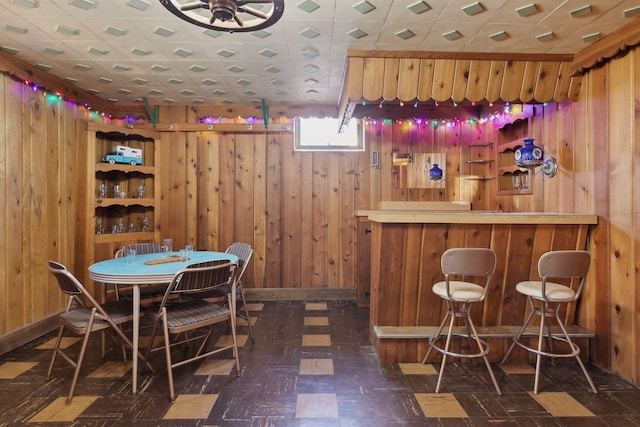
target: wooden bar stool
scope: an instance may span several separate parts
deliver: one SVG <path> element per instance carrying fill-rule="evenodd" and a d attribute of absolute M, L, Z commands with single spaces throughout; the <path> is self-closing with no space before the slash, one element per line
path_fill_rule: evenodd
<path fill-rule="evenodd" d="M 578 300 L 582 292 L 590 263 L 590 252 L 579 250 L 565 250 L 563 251 L 550 251 L 543 254 L 538 261 L 538 270 L 541 280 L 520 282 L 516 286 L 516 290 L 527 297 L 531 310 L 524 324 L 513 340 L 501 363 L 505 363 L 516 345 L 536 355 L 536 368 L 534 386 L 534 394 L 538 393 L 539 378 L 542 355 L 554 358 L 566 358 L 575 357 L 594 393 L 598 393 L 579 355 L 581 350 L 570 338 L 566 330 L 564 323 L 559 315 L 559 310 L 563 304 L 574 302 Z M 538 315 L 540 319 L 539 331 L 536 348 L 525 345 L 521 340 L 522 334 L 530 323 L 534 315 Z M 550 279 L 569 279 L 578 283 L 576 291 L 571 287 L 559 283 L 551 282 Z M 554 350 L 553 341 L 563 342 L 569 347 L 569 351 L 560 353 Z M 554 317 L 563 335 L 551 334 L 551 322 L 546 319 Z M 548 343 L 548 351 L 542 347 L 545 336 Z"/>
<path fill-rule="evenodd" d="M 446 280 L 435 283 L 432 288 L 433 292 L 442 298 L 447 302 L 447 312 L 436 334 L 429 339 L 430 347 L 422 363 L 426 363 L 428 357 L 432 349 L 442 353 L 443 357 L 436 387 L 436 393 L 439 393 L 447 356 L 462 358 L 483 358 L 497 393 L 502 394 L 500 390 L 487 357 L 490 350 L 489 345 L 479 338 L 470 314 L 472 303 L 484 301 L 493 274 L 496 266 L 496 256 L 493 250 L 485 248 L 453 248 L 445 251 L 441 259 L 441 268 Z M 458 337 L 466 338 L 469 342 L 472 353 L 457 353 L 450 350 L 451 341 L 456 318 L 462 318 L 467 330 L 467 334 Z M 446 334 L 446 341 L 443 348 L 439 342 L 442 331 L 448 319 L 450 319 L 449 328 Z M 472 278 L 481 278 L 481 285 L 467 280 Z M 454 276 L 460 280 L 453 280 Z"/>

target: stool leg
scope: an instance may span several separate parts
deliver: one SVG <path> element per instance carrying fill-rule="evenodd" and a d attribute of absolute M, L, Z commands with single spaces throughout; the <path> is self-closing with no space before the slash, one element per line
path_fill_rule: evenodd
<path fill-rule="evenodd" d="M 515 347 L 517 341 L 519 341 L 526 328 L 531 321 L 535 313 L 534 307 L 532 305 L 532 309 L 522 327 L 514 337 L 511 345 L 505 354 L 502 360 L 501 360 L 500 364 L 504 365 L 508 360 L 508 358 Z M 533 304 L 529 298 L 530 305 Z"/>
<path fill-rule="evenodd" d="M 544 301 L 541 301 L 541 316 L 539 333 L 538 342 L 538 351 L 536 357 L 536 365 L 534 385 L 534 394 L 538 393 L 539 376 L 541 364 L 542 354 L 542 346 L 544 335 L 545 319 L 545 315 L 546 305 Z"/>
<path fill-rule="evenodd" d="M 448 310 L 447 312 L 441 323 L 439 328 L 435 335 L 436 338 L 439 337 L 450 314 Z M 430 354 L 433 347 L 429 346 L 429 348 L 424 358 L 423 359 L 422 364 L 426 364 L 427 359 Z"/>
<path fill-rule="evenodd" d="M 482 342 L 479 337 L 475 328 L 475 326 L 471 319 L 471 318 L 467 312 L 465 317 L 473 333 L 473 337 L 476 341 L 480 352 L 483 352 L 484 350 Z M 501 395 L 501 391 L 495 377 L 489 361 L 486 355 L 483 356 L 483 358 L 486 366 L 488 370 L 493 383 L 498 394 Z"/>
<path fill-rule="evenodd" d="M 560 327 L 562 330 L 565 338 L 567 342 L 572 349 L 572 351 L 575 347 L 578 353 L 575 356 L 575 357 L 585 376 L 594 393 L 597 393 L 597 390 L 581 359 L 580 360 L 579 348 L 570 338 L 562 321 L 558 315 L 558 313 L 556 310 L 556 318 Z"/>
<path fill-rule="evenodd" d="M 449 351 L 450 341 L 451 341 L 452 333 L 455 321 L 455 315 L 449 313 L 451 317 L 449 328 L 445 345 L 445 351 L 443 354 L 441 365 L 435 392 L 439 394 L 439 391 L 443 374 L 445 367 L 447 355 L 446 353 Z"/>

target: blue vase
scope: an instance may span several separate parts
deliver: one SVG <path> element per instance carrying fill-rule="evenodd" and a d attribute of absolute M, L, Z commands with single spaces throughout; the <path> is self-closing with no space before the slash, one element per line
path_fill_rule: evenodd
<path fill-rule="evenodd" d="M 544 154 L 542 149 L 534 144 L 534 139 L 528 138 L 524 140 L 524 146 L 516 150 L 515 155 L 515 161 L 517 166 L 525 168 L 534 168 L 541 165 L 543 162 L 543 156 Z"/>
<path fill-rule="evenodd" d="M 439 165 L 434 163 L 432 168 L 429 171 L 429 179 L 434 180 L 438 180 L 442 179 L 443 173 L 442 169 L 437 166 Z"/>

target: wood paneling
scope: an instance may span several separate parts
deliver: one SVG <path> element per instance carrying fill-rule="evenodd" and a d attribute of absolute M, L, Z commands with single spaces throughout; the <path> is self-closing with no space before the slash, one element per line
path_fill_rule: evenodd
<path fill-rule="evenodd" d="M 513 326 L 522 325 L 528 312 L 527 300 L 515 290 L 516 283 L 537 276 L 537 262 L 541 255 L 548 250 L 581 249 L 586 245 L 588 224 L 512 224 L 415 223 L 373 222 L 372 224 L 372 257 L 380 254 L 380 258 L 372 258 L 372 283 L 371 306 L 378 308 L 370 313 L 370 324 L 381 326 L 436 326 L 440 324 L 445 310 L 442 299 L 433 293 L 431 288 L 434 283 L 443 279 L 440 266 L 440 257 L 446 249 L 454 247 L 489 247 L 496 251 L 498 263 L 485 303 L 473 305 L 471 316 L 475 324 L 486 326 Z M 424 340 L 404 340 L 399 347 L 397 341 L 377 340 L 376 345 L 378 353 L 385 362 L 414 362 L 422 360 L 427 349 Z M 574 324 L 576 304 L 569 304 L 561 310 L 568 324 Z M 500 360 L 505 349 L 493 348 L 490 357 L 494 360 Z"/>
<path fill-rule="evenodd" d="M 161 176 L 163 232 L 171 232 L 178 246 L 195 239 L 200 249 L 223 249 L 239 235 L 252 240 L 255 250 L 250 287 L 279 287 L 291 285 L 319 288 L 329 286 L 354 287 L 353 252 L 357 238 L 352 209 L 373 209 L 380 200 L 442 200 L 471 197 L 475 205 L 487 209 L 595 213 L 600 219 L 589 240 L 594 262 L 582 304 L 577 314 L 580 325 L 597 332 L 592 354 L 598 365 L 611 368 L 630 381 L 640 384 L 640 327 L 639 230 L 640 121 L 637 114 L 640 103 L 640 52 L 632 50 L 567 82 L 566 60 L 561 58 L 552 99 L 563 99 L 565 90 L 576 103 L 549 103 L 532 120 L 532 137 L 561 162 L 559 174 L 551 180 L 536 174 L 532 194 L 496 198 L 494 182 L 460 182 L 445 191 L 394 189 L 390 155 L 401 146 L 445 154 L 463 169 L 469 142 L 487 140 L 495 132 L 489 125 L 466 129 L 424 127 L 412 133 L 402 129 L 402 124 L 368 126 L 366 153 L 293 153 L 293 136 L 288 133 L 265 133 L 239 137 L 232 133 L 162 133 L 166 173 Z M 2 74 L 0 83 L 0 335 L 15 331 L 63 307 L 62 299 L 55 301 L 55 285 L 43 269 L 48 257 L 59 260 L 73 270 L 83 255 L 76 246 L 76 225 L 87 222 L 80 208 L 86 184 L 80 179 L 86 141 L 83 123 L 98 117 L 82 108 L 47 97 Z M 535 95 L 540 69 L 525 73 L 525 58 L 495 60 L 491 60 L 487 83 L 487 100 L 497 97 L 513 103 L 520 96 L 525 79 Z M 433 87 L 425 82 L 445 80 L 435 73 L 439 57 L 420 57 L 418 99 L 433 99 Z M 171 106 L 162 108 L 163 121 L 188 120 L 209 114 L 211 110 Z M 412 247 L 423 240 L 421 256 L 426 257 L 445 240 L 445 230 L 411 237 Z M 531 253 L 537 251 L 535 241 L 511 229 L 493 234 L 494 244 L 514 238 Z M 500 314 L 502 322 L 521 318 L 522 301 L 507 293 L 512 308 Z M 391 75 L 376 57 L 372 80 L 384 82 L 381 75 Z M 517 275 L 510 264 L 499 271 L 504 281 L 512 283 Z M 369 168 L 370 152 L 380 152 L 381 169 Z M 440 318 L 439 309 L 428 313 L 420 309 L 417 321 Z M 384 85 L 374 85 L 368 96 L 381 98 Z M 428 304 L 430 296 L 418 287 L 420 305 Z M 421 270 L 423 282 L 432 282 L 434 271 Z M 551 87 L 552 76 L 538 84 Z M 236 215 L 236 208 L 243 209 L 249 215 Z M 284 181 L 291 179 L 300 181 L 300 186 Z M 284 223 L 298 220 L 299 226 Z"/>

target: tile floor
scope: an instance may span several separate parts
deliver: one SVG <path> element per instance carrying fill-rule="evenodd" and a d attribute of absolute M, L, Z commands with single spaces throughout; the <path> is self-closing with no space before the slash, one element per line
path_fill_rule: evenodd
<path fill-rule="evenodd" d="M 170 403 L 162 357 L 152 360 L 158 372 L 140 376 L 140 393 L 131 394 L 131 364 L 120 361 L 117 349 L 111 348 L 104 363 L 99 355 L 99 336 L 94 337 L 71 405 L 64 405 L 73 370 L 59 360 L 51 381 L 45 381 L 52 333 L 0 357 L 0 426 L 313 426 L 364 426 L 368 427 L 407 426 L 640 426 L 640 390 L 615 376 L 593 367 L 588 367 L 600 393 L 591 393 L 577 365 L 569 361 L 545 366 L 541 386 L 543 393 L 532 395 L 533 369 L 527 365 L 494 366 L 503 396 L 496 395 L 483 363 L 448 363 L 441 394 L 434 394 L 438 365 L 406 364 L 380 364 L 368 337 L 368 310 L 359 308 L 352 301 L 329 301 L 325 303 L 292 301 L 251 304 L 256 342 L 250 342 L 247 326 L 240 326 L 242 375 L 237 377 L 231 353 L 180 368 L 175 375 L 177 400 Z M 226 326 L 216 328 L 216 339 L 228 340 Z M 65 345 L 79 347 L 77 340 L 69 338 Z"/>

